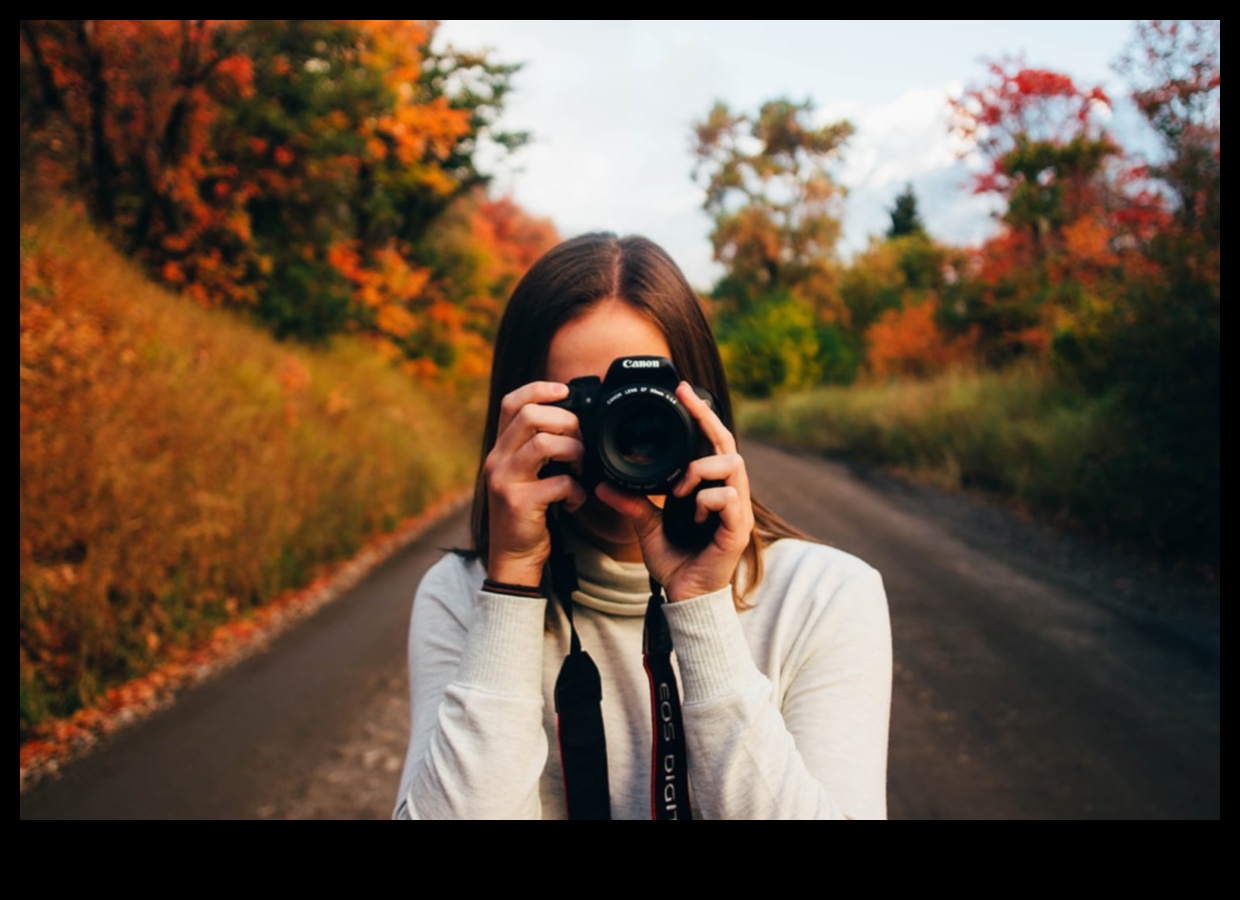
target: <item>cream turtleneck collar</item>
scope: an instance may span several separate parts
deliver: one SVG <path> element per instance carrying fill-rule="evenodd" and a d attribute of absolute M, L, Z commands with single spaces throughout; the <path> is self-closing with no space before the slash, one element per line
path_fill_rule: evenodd
<path fill-rule="evenodd" d="M 612 615 L 627 616 L 644 616 L 651 593 L 648 570 L 643 562 L 624 562 L 615 560 L 581 538 L 567 527 L 564 531 L 564 547 L 574 556 L 579 587 L 574 593 L 574 600 L 581 605 Z"/>

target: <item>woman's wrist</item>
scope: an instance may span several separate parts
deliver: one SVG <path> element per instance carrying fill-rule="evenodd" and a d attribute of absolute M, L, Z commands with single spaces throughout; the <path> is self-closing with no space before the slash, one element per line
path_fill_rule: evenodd
<path fill-rule="evenodd" d="M 532 598 L 542 598 L 543 594 L 540 585 L 505 582 L 495 580 L 488 577 L 483 581 L 483 590 L 494 593 Z"/>
<path fill-rule="evenodd" d="M 681 602 L 715 593 L 730 586 L 730 580 L 726 580 L 721 583 L 712 585 L 693 581 L 681 583 L 673 582 L 673 584 L 665 587 L 666 596 L 670 602 Z"/>
<path fill-rule="evenodd" d="M 509 560 L 498 558 L 491 561 L 487 567 L 487 579 L 496 583 L 532 587 L 536 589 L 541 584 L 543 567 L 541 563 L 535 564 L 522 560 Z"/>

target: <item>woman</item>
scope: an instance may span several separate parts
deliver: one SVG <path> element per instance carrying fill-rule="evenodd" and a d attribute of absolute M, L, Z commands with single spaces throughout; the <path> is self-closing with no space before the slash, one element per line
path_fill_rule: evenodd
<path fill-rule="evenodd" d="M 697 298 L 670 257 L 644 238 L 591 234 L 561 243 L 539 260 L 516 287 L 500 324 L 472 522 L 473 552 L 447 555 L 426 574 L 415 599 L 410 633 L 411 737 L 396 807 L 396 817 L 545 818 L 572 818 L 883 818 L 886 812 L 885 787 L 892 651 L 886 599 L 879 573 L 853 556 L 807 540 L 750 496 L 747 472 L 732 435 L 731 405 L 717 348 Z M 584 448 L 579 418 L 563 405 L 573 378 L 605 375 L 613 360 L 631 356 L 667 357 L 685 380 L 674 393 L 704 435 L 707 449 L 688 468 L 666 503 L 690 502 L 696 522 L 716 515 L 718 524 L 702 550 L 684 550 L 668 541 L 662 528 L 662 498 L 628 494 L 604 480 L 588 492 L 581 479 Z M 597 664 L 602 712 L 579 714 L 556 692 L 585 653 Z M 652 629 L 670 629 L 675 675 L 660 681 L 643 650 Z M 714 398 L 713 410 L 689 385 L 704 387 Z"/>

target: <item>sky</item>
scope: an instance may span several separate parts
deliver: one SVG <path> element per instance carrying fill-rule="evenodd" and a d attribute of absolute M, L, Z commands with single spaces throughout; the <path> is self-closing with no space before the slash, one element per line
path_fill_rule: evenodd
<path fill-rule="evenodd" d="M 818 125 L 847 118 L 856 128 L 833 172 L 847 190 L 840 253 L 845 259 L 887 228 L 894 196 L 911 183 L 925 224 L 933 237 L 956 245 L 977 242 L 993 231 L 993 202 L 970 194 L 966 183 L 970 162 L 958 158 L 946 121 L 947 98 L 985 79 L 985 62 L 1020 55 L 1028 65 L 1064 72 L 1085 87 L 1100 85 L 1116 100 L 1126 93 L 1112 66 L 1133 37 L 1132 21 L 1035 21 L 575 22 L 444 20 L 436 42 L 471 50 L 490 49 L 494 60 L 522 64 L 500 124 L 503 129 L 530 132 L 531 143 L 506 159 L 484 159 L 498 194 L 508 194 L 530 213 L 551 218 L 564 238 L 597 229 L 648 236 L 672 254 L 696 289 L 707 291 L 722 271 L 711 258 L 710 219 L 702 209 L 703 191 L 693 178 L 692 127 L 720 99 L 736 112 L 755 112 L 766 99 L 812 100 Z M 1148 139 L 1131 109 L 1117 102 L 1113 125 L 1125 143 L 1138 144 Z"/>

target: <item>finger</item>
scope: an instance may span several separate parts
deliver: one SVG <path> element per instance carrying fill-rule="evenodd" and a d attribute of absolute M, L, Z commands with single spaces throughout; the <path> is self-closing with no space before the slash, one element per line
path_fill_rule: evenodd
<path fill-rule="evenodd" d="M 570 492 L 564 499 L 565 510 L 569 513 L 574 513 L 584 505 L 588 499 L 588 495 L 583 486 L 575 479 L 570 476 L 557 476 L 560 477 L 567 477 L 571 483 Z"/>
<path fill-rule="evenodd" d="M 550 506 L 553 502 L 563 502 L 566 511 L 570 513 L 575 512 L 583 506 L 589 497 L 581 484 L 573 476 L 561 475 L 543 480 L 549 482 L 555 482 L 554 487 L 553 499 L 549 500 L 546 505 Z"/>
<path fill-rule="evenodd" d="M 514 512 L 523 511 L 542 513 L 554 503 L 564 502 L 569 511 L 573 511 L 581 506 L 587 498 L 584 488 L 575 479 L 568 475 L 559 475 L 535 481 L 508 486 L 493 493 L 506 507 Z"/>
<path fill-rule="evenodd" d="M 681 381 L 676 392 L 677 396 L 689 411 L 714 449 L 716 454 L 735 453 L 737 448 L 734 437 L 711 408 L 699 397 L 687 382 Z"/>
<path fill-rule="evenodd" d="M 600 500 L 631 521 L 639 538 L 646 536 L 659 527 L 661 520 L 661 511 L 647 497 L 624 492 L 603 481 L 597 487 L 595 493 Z"/>
<path fill-rule="evenodd" d="M 548 403 L 565 399 L 569 392 L 567 385 L 555 382 L 538 381 L 526 384 L 506 395 L 501 402 L 497 433 L 502 434 L 507 428 L 515 416 L 527 405 Z"/>
<path fill-rule="evenodd" d="M 686 497 L 703 481 L 716 481 L 730 484 L 741 490 L 743 495 L 748 496 L 748 481 L 743 459 L 739 454 L 732 453 L 700 458 L 690 463 L 681 479 L 676 485 L 673 492 L 676 497 Z"/>
<path fill-rule="evenodd" d="M 697 494 L 695 506 L 695 521 L 700 524 L 705 521 L 711 511 L 719 514 L 721 527 L 725 532 L 744 536 L 747 541 L 753 526 L 753 517 L 751 504 L 743 502 L 739 491 L 730 485 L 703 489 Z"/>
<path fill-rule="evenodd" d="M 511 457 L 513 472 L 522 480 L 528 480 L 532 477 L 536 477 L 543 467 L 553 461 L 573 464 L 575 470 L 580 470 L 580 462 L 584 455 L 584 447 L 581 441 L 569 436 L 542 431 L 533 434 Z"/>
<path fill-rule="evenodd" d="M 561 408 L 535 404 L 527 404 L 515 413 L 504 430 L 499 433 L 495 446 L 501 453 L 510 454 L 515 453 L 535 435 L 540 432 L 559 435 L 565 435 L 580 439 L 581 434 L 579 420 L 575 414 Z"/>

